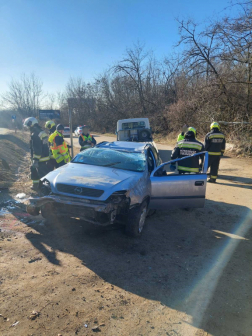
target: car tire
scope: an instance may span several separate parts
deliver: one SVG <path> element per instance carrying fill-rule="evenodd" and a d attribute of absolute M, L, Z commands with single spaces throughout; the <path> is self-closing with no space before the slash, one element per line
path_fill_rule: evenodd
<path fill-rule="evenodd" d="M 42 217 L 49 221 L 54 221 L 58 219 L 54 212 L 53 205 L 50 203 L 48 203 L 42 206 L 41 207 L 41 213 Z"/>
<path fill-rule="evenodd" d="M 145 222 L 147 215 L 148 209 L 148 205 L 147 200 L 143 201 L 141 205 L 129 210 L 126 226 L 125 231 L 128 236 L 135 237 L 139 237 L 142 232 Z"/>

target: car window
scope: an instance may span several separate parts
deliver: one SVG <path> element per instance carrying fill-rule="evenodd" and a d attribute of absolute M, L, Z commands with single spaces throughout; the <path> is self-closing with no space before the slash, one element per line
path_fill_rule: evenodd
<path fill-rule="evenodd" d="M 80 153 L 76 156 L 72 162 L 75 163 L 85 164 L 115 168 L 139 172 L 143 172 L 145 170 L 146 162 L 145 154 L 143 153 L 130 152 L 110 149 L 100 148 L 90 148 Z"/>
<path fill-rule="evenodd" d="M 68 130 L 67 131 L 71 129 L 68 127 L 64 127 L 64 130 Z"/>
<path fill-rule="evenodd" d="M 184 175 L 193 174 L 201 174 L 202 172 L 202 164 L 201 160 L 199 156 L 196 156 L 199 160 L 197 164 L 193 167 L 191 161 L 188 161 L 188 157 L 182 158 L 182 159 L 178 161 L 174 160 L 176 162 L 171 162 L 167 164 L 166 164 L 156 171 L 154 175 L 157 176 L 169 175 L 173 175 L 186 174 Z"/>

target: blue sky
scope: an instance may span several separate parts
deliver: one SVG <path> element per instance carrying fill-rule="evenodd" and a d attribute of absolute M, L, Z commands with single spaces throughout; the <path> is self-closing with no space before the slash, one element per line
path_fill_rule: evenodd
<path fill-rule="evenodd" d="M 223 15 L 223 9 L 229 5 L 229 0 L 213 0 L 209 1 L 203 0 L 0 0 L 0 39 L 1 43 L 0 62 L 0 94 L 7 89 L 7 83 L 13 78 L 17 78 L 23 73 L 35 72 L 43 81 L 45 90 L 51 92 L 63 90 L 67 81 L 70 76 L 81 76 L 87 81 L 91 81 L 93 77 L 97 75 L 121 58 L 126 48 L 131 46 L 138 41 L 145 43 L 147 49 L 152 49 L 157 57 L 161 58 L 173 52 L 173 47 L 179 39 L 178 32 L 178 25 L 175 18 L 192 18 L 199 22 Z"/>

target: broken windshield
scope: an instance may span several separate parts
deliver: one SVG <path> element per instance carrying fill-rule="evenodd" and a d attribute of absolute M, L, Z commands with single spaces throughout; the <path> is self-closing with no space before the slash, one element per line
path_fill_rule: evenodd
<path fill-rule="evenodd" d="M 72 162 L 75 163 L 94 165 L 99 166 L 110 167 L 127 170 L 139 172 L 143 172 L 145 170 L 146 162 L 144 153 L 134 152 L 128 152 L 117 150 L 108 149 L 100 148 L 90 148 L 80 153 L 76 156 Z"/>

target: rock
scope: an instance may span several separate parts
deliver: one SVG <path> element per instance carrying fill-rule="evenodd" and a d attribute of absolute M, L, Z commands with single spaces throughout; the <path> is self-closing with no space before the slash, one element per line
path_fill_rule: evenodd
<path fill-rule="evenodd" d="M 12 241 L 12 239 L 8 238 L 7 237 L 7 241 Z"/>
<path fill-rule="evenodd" d="M 72 288 L 72 291 L 76 291 L 76 289 L 74 288 Z"/>

